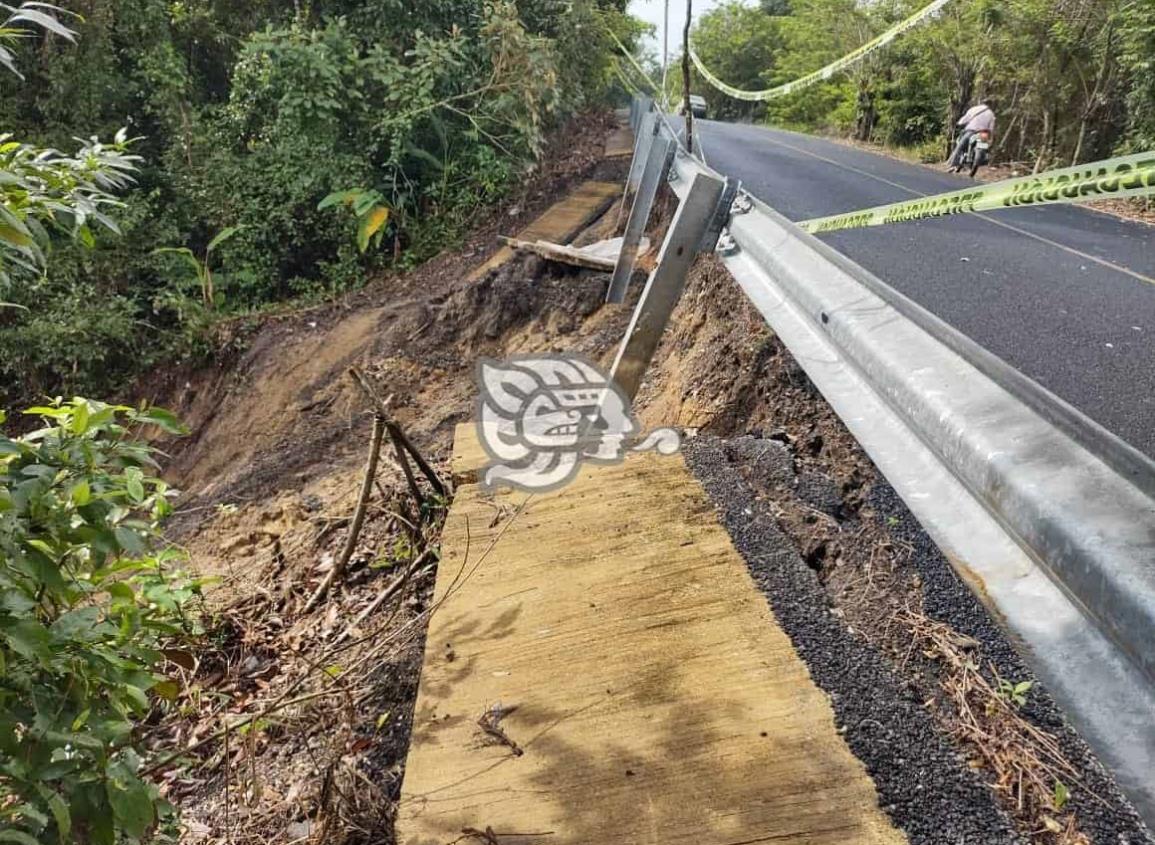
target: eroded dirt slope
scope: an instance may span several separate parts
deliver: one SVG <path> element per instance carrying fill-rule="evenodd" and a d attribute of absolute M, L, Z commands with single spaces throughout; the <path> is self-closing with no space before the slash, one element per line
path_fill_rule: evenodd
<path fill-rule="evenodd" d="M 406 276 L 383 279 L 339 303 L 268 319 L 251 332 L 245 350 L 216 370 L 195 374 L 160 398 L 182 413 L 196 434 L 174 448 L 170 475 L 188 494 L 174 530 L 198 570 L 222 578 L 211 599 L 216 626 L 186 676 L 180 716 L 157 727 L 158 746 L 191 749 L 187 764 L 163 769 L 166 792 L 185 806 L 187 842 L 389 842 L 431 603 L 429 593 L 444 502 L 425 485 L 418 505 L 388 449 L 347 574 L 319 603 L 311 599 L 344 550 L 373 414 L 345 373 L 351 365 L 363 371 L 417 445 L 444 477 L 453 425 L 474 416 L 476 358 L 545 351 L 576 352 L 608 365 L 626 325 L 630 306 L 604 306 L 607 276 L 521 257 L 475 283 L 465 277 L 494 247 L 496 233 L 510 234 L 583 178 L 620 178 L 625 164 L 600 161 L 607 122 L 587 119 L 562 133 L 549 162 L 507 209 L 497 210 L 464 245 Z M 850 744 L 874 776 L 887 811 L 915 843 L 1030 842 L 1064 845 L 1149 842 L 1137 820 L 1040 687 L 1018 704 L 1000 692 L 999 679 L 1029 682 L 1030 673 L 924 535 L 716 259 L 699 260 L 636 404 L 646 426 L 678 424 L 701 433 L 689 455 L 783 626 L 833 702 Z M 758 555 L 763 529 L 786 536 L 798 554 L 770 565 Z M 582 240 L 612 235 L 618 216 L 613 208 Z M 650 234 L 656 243 L 670 211 L 668 197 Z"/>

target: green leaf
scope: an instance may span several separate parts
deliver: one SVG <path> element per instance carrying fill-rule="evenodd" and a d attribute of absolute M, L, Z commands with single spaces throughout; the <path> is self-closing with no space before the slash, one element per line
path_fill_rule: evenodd
<path fill-rule="evenodd" d="M 360 219 L 358 231 L 358 247 L 361 252 L 365 252 L 372 236 L 378 232 L 387 223 L 389 216 L 389 209 L 384 206 L 377 206 Z"/>
<path fill-rule="evenodd" d="M 23 803 L 14 808 L 14 812 L 20 816 L 34 821 L 40 829 L 48 826 L 49 817 L 33 805 L 28 803 Z"/>
<path fill-rule="evenodd" d="M 70 41 L 75 41 L 75 32 L 62 24 L 51 15 L 30 7 L 34 4 L 25 3 L 8 19 L 7 23 L 25 22 L 35 24 Z M 47 7 L 56 10 L 54 6 Z"/>
<path fill-rule="evenodd" d="M 182 259 L 186 265 L 192 270 L 194 275 L 199 279 L 203 272 L 203 268 L 200 261 L 190 249 L 183 247 L 164 247 L 153 250 L 153 255 L 170 254 L 175 255 Z"/>
<path fill-rule="evenodd" d="M 143 484 L 144 473 L 140 470 L 139 466 L 130 466 L 125 472 L 125 488 L 128 493 L 128 498 L 136 502 L 140 502 L 144 501 L 144 482 Z"/>
<path fill-rule="evenodd" d="M 91 500 L 91 490 L 88 480 L 82 479 L 72 486 L 69 494 L 70 498 L 75 506 L 82 507 L 88 504 Z"/>
<path fill-rule="evenodd" d="M 56 822 L 58 841 L 62 843 L 66 842 L 70 836 L 71 830 L 71 815 L 65 802 L 57 792 L 41 784 L 37 789 L 48 805 Z"/>
<path fill-rule="evenodd" d="M 209 243 L 205 252 L 211 252 L 217 247 L 236 235 L 244 226 L 237 225 L 228 227 L 220 231 Z"/>
<path fill-rule="evenodd" d="M 117 581 L 107 585 L 105 588 L 107 593 L 112 597 L 130 603 L 134 603 L 136 595 L 134 591 L 127 583 Z"/>
<path fill-rule="evenodd" d="M 103 613 L 99 607 L 87 606 L 66 612 L 53 622 L 50 629 L 52 634 L 59 638 L 84 642 L 99 638 L 100 632 L 96 629 Z"/>
<path fill-rule="evenodd" d="M 329 194 L 318 203 L 317 210 L 323 210 L 338 204 L 351 205 L 362 192 L 360 189 L 347 189 L 349 190 L 336 191 Z"/>
<path fill-rule="evenodd" d="M 74 719 L 71 725 L 71 730 L 74 732 L 78 732 L 85 724 L 91 714 L 91 708 L 86 708 Z"/>
<path fill-rule="evenodd" d="M 132 419 L 147 424 L 156 425 L 167 433 L 176 435 L 187 434 L 189 430 L 176 415 L 171 412 L 161 408 L 152 407 L 134 414 Z"/>
<path fill-rule="evenodd" d="M 88 429 L 89 421 L 89 411 L 88 404 L 82 400 L 76 403 L 71 422 L 71 429 L 72 433 L 79 435 L 86 433 Z"/>
<path fill-rule="evenodd" d="M 181 688 L 179 682 L 169 679 L 157 682 L 152 689 L 154 693 L 168 701 L 175 701 L 179 696 Z"/>
<path fill-rule="evenodd" d="M 22 231 L 12 226 L 0 222 L 0 240 L 18 247 L 30 247 L 34 245 L 34 240 L 26 231 Z"/>
<path fill-rule="evenodd" d="M 114 530 L 117 545 L 130 554 L 137 555 L 144 553 L 145 549 L 145 545 L 139 533 L 129 528 L 122 526 L 117 526 Z"/>
<path fill-rule="evenodd" d="M 130 837 L 142 838 L 154 821 L 154 806 L 149 790 L 123 763 L 114 763 L 109 769 L 109 779 L 107 786 L 108 799 L 117 822 Z"/>
<path fill-rule="evenodd" d="M 9 828 L 0 830 L 0 842 L 8 842 L 19 843 L 19 845 L 42 845 L 34 837 L 24 832 Z"/>
<path fill-rule="evenodd" d="M 149 702 L 145 692 L 138 687 L 129 684 L 122 687 L 127 698 L 135 705 L 136 709 L 142 713 L 147 712 L 149 708 Z"/>
<path fill-rule="evenodd" d="M 69 409 L 52 406 L 37 406 L 26 409 L 22 413 L 25 415 L 36 415 L 53 419 L 60 419 L 66 417 L 71 413 Z"/>
<path fill-rule="evenodd" d="M 44 626 L 37 622 L 29 620 L 22 620 L 6 628 L 0 629 L 0 633 L 8 642 L 10 648 L 17 653 L 26 658 L 33 660 L 46 660 L 51 658 L 51 652 L 50 648 L 51 638 L 49 631 Z"/>

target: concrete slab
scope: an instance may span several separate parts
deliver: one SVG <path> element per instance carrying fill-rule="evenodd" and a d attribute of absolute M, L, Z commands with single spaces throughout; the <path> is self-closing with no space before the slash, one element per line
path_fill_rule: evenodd
<path fill-rule="evenodd" d="M 397 827 L 402 845 L 444 845 L 457 841 L 515 841 L 521 845 L 735 845 L 760 842 L 898 845 L 907 841 L 878 807 L 873 783 L 837 731 L 830 706 L 772 615 L 701 488 L 678 458 L 642 454 L 616 466 L 588 467 L 567 489 L 533 496 L 507 491 L 486 499 L 475 484 L 460 486 L 447 522 Z M 470 425 L 458 427 L 456 473 L 485 462 Z M 497 707 L 506 713 L 498 725 L 520 753 L 481 729 L 478 718 Z"/>

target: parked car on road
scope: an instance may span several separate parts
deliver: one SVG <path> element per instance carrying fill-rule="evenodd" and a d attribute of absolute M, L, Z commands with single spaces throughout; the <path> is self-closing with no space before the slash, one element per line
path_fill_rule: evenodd
<path fill-rule="evenodd" d="M 706 100 L 701 95 L 690 95 L 689 99 L 690 109 L 694 117 L 706 119 L 708 115 L 708 109 Z M 685 105 L 683 104 L 680 110 L 680 114 L 685 115 Z"/>

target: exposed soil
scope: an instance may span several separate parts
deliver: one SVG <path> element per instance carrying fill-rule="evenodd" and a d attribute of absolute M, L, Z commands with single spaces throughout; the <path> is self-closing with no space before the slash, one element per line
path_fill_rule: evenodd
<path fill-rule="evenodd" d="M 582 178 L 621 178 L 628 163 L 600 161 L 607 121 L 586 118 L 558 137 L 547 169 L 533 177 L 510 209 L 496 210 L 463 245 L 408 275 L 382 279 L 340 302 L 266 319 L 243 334 L 244 346 L 212 371 L 187 375 L 158 399 L 181 412 L 196 435 L 174 446 L 170 476 L 189 493 L 173 529 L 199 571 L 222 579 L 210 595 L 213 629 L 186 675 L 177 713 L 155 726 L 153 742 L 164 749 L 196 746 L 184 763 L 163 768 L 164 791 L 183 806 L 186 842 L 393 842 L 392 821 L 407 749 L 444 502 L 423 485 L 424 507 L 415 504 L 395 457 L 384 459 L 348 572 L 314 610 L 305 606 L 341 554 L 356 501 L 373 416 L 344 371 L 354 364 L 365 373 L 404 429 L 444 478 L 454 425 L 472 418 L 476 357 L 565 350 L 608 364 L 628 322 L 629 306 L 604 306 L 607 276 L 523 256 L 472 284 L 464 278 L 495 246 L 495 234 L 511 234 Z M 1151 843 L 1135 817 L 1037 683 L 1021 705 L 984 695 L 981 685 L 1032 680 L 1028 671 L 716 259 L 699 260 L 636 405 L 647 426 L 678 424 L 701 432 L 687 453 L 776 614 L 832 702 L 849 743 L 875 777 L 885 809 L 916 843 Z M 1007 755 L 1042 754 L 1043 777 L 1060 771 L 1072 797 L 1064 803 L 1008 780 Z M 618 218 L 616 206 L 583 238 L 612 235 Z M 766 558 L 767 543 L 786 536 L 798 553 Z M 657 244 L 672 206 L 665 198 L 649 237 Z M 353 621 L 394 584 L 400 589 L 362 622 Z M 982 711 L 974 727 L 960 711 L 969 701 Z M 975 674 L 950 662 L 959 649 L 976 668 Z"/>
<path fill-rule="evenodd" d="M 244 350 L 224 355 L 216 369 L 190 374 L 157 400 L 178 410 L 196 434 L 173 445 L 169 474 L 187 494 L 169 532 L 189 550 L 193 570 L 219 580 L 209 591 L 210 630 L 194 655 L 185 657 L 177 711 L 155 726 L 149 739 L 161 758 L 174 749 L 191 749 L 184 759 L 159 768 L 164 794 L 182 807 L 183 840 L 190 842 L 392 842 L 392 816 L 401 781 L 422 657 L 444 503 L 422 482 L 423 507 L 416 506 L 392 449 L 386 449 L 348 569 L 332 592 L 311 609 L 309 600 L 340 557 L 358 496 L 373 414 L 345 371 L 355 365 L 368 377 L 394 417 L 444 478 L 454 424 L 473 417 L 473 366 L 478 356 L 565 349 L 602 361 L 611 355 L 629 317 L 629 306 L 602 307 L 609 276 L 519 256 L 475 283 L 465 278 L 496 244 L 496 233 L 513 233 L 582 179 L 622 179 L 629 161 L 602 162 L 607 120 L 586 118 L 561 136 L 550 163 L 507 208 L 494 213 L 460 250 L 444 254 L 412 274 L 384 279 L 341 302 L 267 318 L 238 337 Z M 402 588 L 364 621 L 354 621 L 393 584 Z M 616 205 L 595 228 L 609 231 L 618 217 Z"/>

